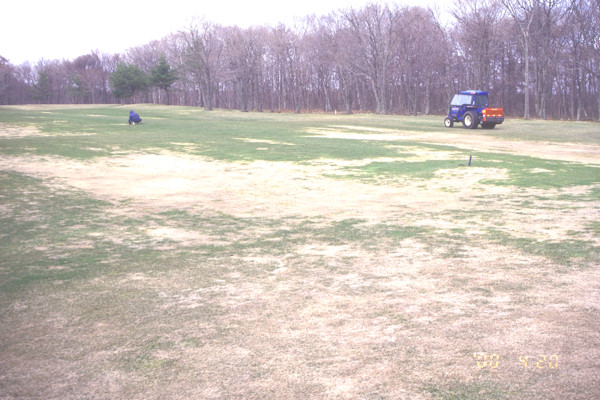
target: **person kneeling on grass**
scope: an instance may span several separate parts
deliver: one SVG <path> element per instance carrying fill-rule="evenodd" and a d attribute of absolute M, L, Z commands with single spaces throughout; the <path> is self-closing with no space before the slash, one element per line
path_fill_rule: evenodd
<path fill-rule="evenodd" d="M 132 110 L 131 109 L 129 119 L 129 123 L 130 125 L 141 124 L 142 122 L 142 120 L 137 113 L 136 113 Z"/>

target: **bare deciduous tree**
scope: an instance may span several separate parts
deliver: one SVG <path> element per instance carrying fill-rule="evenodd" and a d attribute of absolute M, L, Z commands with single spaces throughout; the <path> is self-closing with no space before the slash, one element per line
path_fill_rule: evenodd
<path fill-rule="evenodd" d="M 224 36 L 226 68 L 227 73 L 226 80 L 232 82 L 233 90 L 237 93 L 236 98 L 237 108 L 243 111 L 249 111 L 249 109 L 261 109 L 258 99 L 262 75 L 262 61 L 265 53 L 264 44 L 264 31 L 259 28 L 252 28 L 244 30 L 236 26 L 224 30 Z"/>
<path fill-rule="evenodd" d="M 220 35 L 221 31 L 220 26 L 204 20 L 193 21 L 187 31 L 181 32 L 182 37 L 187 45 L 185 55 L 185 67 L 194 79 L 195 83 L 199 85 L 201 92 L 202 103 L 206 110 L 213 110 L 214 92 L 216 85 L 224 48 L 224 44 Z"/>
<path fill-rule="evenodd" d="M 524 66 L 524 80 L 523 89 L 525 101 L 524 104 L 524 118 L 529 120 L 530 116 L 530 66 L 529 68 L 531 42 L 532 26 L 534 20 L 536 9 L 535 4 L 537 0 L 500 0 L 518 26 L 521 34 L 521 45 L 523 50 Z"/>
<path fill-rule="evenodd" d="M 399 9 L 395 7 L 384 6 L 377 4 L 370 4 L 360 10 L 350 9 L 343 12 L 342 16 L 347 22 L 349 31 L 352 35 L 351 47 L 356 50 L 356 56 L 352 58 L 356 70 L 369 80 L 376 103 L 375 109 L 376 113 L 383 114 L 387 113 L 388 109 L 389 71 L 391 70 L 399 35 L 397 27 L 397 21 L 401 13 Z"/>
<path fill-rule="evenodd" d="M 504 15 L 504 8 L 500 5 L 498 0 L 465 0 L 451 11 L 456 21 L 456 28 L 454 34 L 454 41 L 461 57 L 468 66 L 472 74 L 467 79 L 466 84 L 470 87 L 475 87 L 483 89 L 489 89 L 495 61 L 498 57 L 498 53 L 503 44 L 501 31 L 505 25 L 502 22 Z"/>
<path fill-rule="evenodd" d="M 223 27 L 202 19 L 192 21 L 188 29 L 128 50 L 124 54 L 102 55 L 96 51 L 69 61 L 41 61 L 34 65 L 11 66 L 7 60 L 0 61 L 0 103 L 45 102 L 113 102 L 118 100 L 108 86 L 108 77 L 116 71 L 119 63 L 132 64 L 148 75 L 158 65 L 161 55 L 177 72 L 177 80 L 169 87 L 170 103 L 190 106 L 237 108 L 243 111 L 282 110 L 366 111 L 381 113 L 443 113 L 453 92 L 467 88 L 490 89 L 497 105 L 503 105 L 507 114 L 529 116 L 532 109 L 538 118 L 564 118 L 585 119 L 600 118 L 600 0 L 465 0 L 453 10 L 454 24 L 442 26 L 436 13 L 422 7 L 402 8 L 374 3 L 358 9 L 341 9 L 322 17 L 307 17 L 291 27 L 281 24 L 275 27 Z M 164 102 L 164 90 L 153 86 L 135 94 L 131 101 Z"/>
<path fill-rule="evenodd" d="M 437 19 L 431 10 L 418 7 L 413 7 L 402 11 L 398 19 L 396 29 L 400 32 L 393 62 L 393 83 L 392 88 L 396 90 L 396 95 L 391 98 L 396 99 L 400 102 L 398 111 L 416 115 L 420 110 L 428 115 L 431 111 L 432 84 L 444 84 L 443 80 L 438 79 L 440 73 L 444 73 L 444 67 L 449 56 L 446 37 Z"/>

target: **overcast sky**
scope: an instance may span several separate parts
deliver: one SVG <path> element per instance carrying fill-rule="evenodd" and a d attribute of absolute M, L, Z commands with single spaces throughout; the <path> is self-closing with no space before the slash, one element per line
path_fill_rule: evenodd
<path fill-rule="evenodd" d="M 52 60 L 72 59 L 95 50 L 108 54 L 121 53 L 132 47 L 142 45 L 187 27 L 192 17 L 201 16 L 212 22 L 243 27 L 262 25 L 276 26 L 280 22 L 290 26 L 295 19 L 314 14 L 318 16 L 327 14 L 332 11 L 352 7 L 359 8 L 374 1 L 370 0 L 218 0 L 195 1 L 191 0 L 104 0 L 93 2 L 66 0 L 8 0 L 0 8 L 0 55 L 6 58 L 14 65 L 19 65 L 27 61 L 34 63 L 41 59 Z M 448 3 L 440 0 L 396 0 L 398 4 L 427 6 Z"/>

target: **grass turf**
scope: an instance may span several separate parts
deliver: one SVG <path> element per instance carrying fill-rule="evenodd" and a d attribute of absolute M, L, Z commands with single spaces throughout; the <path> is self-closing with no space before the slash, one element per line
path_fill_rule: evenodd
<path fill-rule="evenodd" d="M 533 396 L 548 398 L 589 398 L 597 395 L 598 303 L 598 221 L 600 178 L 597 165 L 461 146 L 428 140 L 430 132 L 444 132 L 440 117 L 350 116 L 250 113 L 136 105 L 145 123 L 131 128 L 126 122 L 128 107 L 0 107 L 0 188 L 0 371 L 0 392 L 3 398 L 369 398 L 498 399 Z M 235 198 L 197 196 L 198 207 L 171 201 L 169 187 L 156 191 L 161 207 L 127 192 L 111 195 L 71 184 L 74 176 L 44 169 L 46 165 L 105 167 L 104 159 L 118 165 L 134 156 L 167 154 L 173 159 L 202 160 L 224 166 L 222 188 L 252 210 L 253 202 L 274 206 L 295 201 L 295 195 L 253 185 L 249 177 L 269 170 L 256 168 L 261 162 L 273 169 L 273 184 L 290 165 L 308 173 L 288 177 L 298 185 L 281 186 L 324 208 L 347 199 L 327 197 L 340 184 L 371 190 L 397 188 L 405 197 L 370 197 L 388 206 L 372 214 L 368 200 L 351 212 L 333 207 L 338 214 L 304 212 L 299 202 L 297 212 L 247 212 L 219 206 Z M 484 137 L 512 141 L 593 144 L 598 142 L 597 124 L 509 120 Z M 518 360 L 523 357 L 559 356 L 558 368 L 525 366 Z M 499 368 L 479 368 L 475 352 L 499 353 Z M 319 134 L 330 131 L 365 135 L 357 138 Z M 472 135 L 472 131 L 453 129 L 452 135 Z M 132 163 L 116 170 L 128 174 Z M 382 132 L 391 136 L 369 140 Z M 40 164 L 39 171 L 22 167 Z M 472 168 L 463 164 L 473 155 Z"/>

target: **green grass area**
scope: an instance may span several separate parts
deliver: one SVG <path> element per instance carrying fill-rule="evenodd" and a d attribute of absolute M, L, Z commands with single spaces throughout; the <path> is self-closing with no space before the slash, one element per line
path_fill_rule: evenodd
<path fill-rule="evenodd" d="M 596 145 L 599 140 L 598 133 L 598 122 L 553 121 L 549 120 L 539 120 L 507 119 L 505 123 L 486 133 L 490 136 L 515 140 L 522 140 L 548 142 L 588 144 Z"/>
<path fill-rule="evenodd" d="M 497 382 L 489 381 L 467 384 L 458 383 L 449 387 L 446 386 L 440 389 L 433 387 L 427 388 L 435 398 L 442 400 L 461 400 L 465 399 L 474 400 L 498 400 L 518 398 L 522 394 L 516 389 L 512 387 L 499 385 Z"/>
<path fill-rule="evenodd" d="M 136 104 L 132 106 L 0 106 L 0 394 L 1 398 L 260 399 L 386 399 L 409 398 L 438 399 L 593 398 L 597 393 L 597 290 L 600 259 L 600 170 L 597 163 L 545 157 L 488 146 L 487 140 L 555 144 L 558 154 L 564 142 L 582 144 L 589 151 L 600 142 L 599 124 L 509 120 L 494 130 L 443 129 L 441 116 L 404 116 L 252 113 Z M 519 363 L 520 354 L 538 360 L 541 354 L 557 354 L 560 358 L 554 369 Z M 499 368 L 480 368 L 472 353 L 500 354 Z M 130 107 L 140 113 L 145 123 L 134 127 L 126 124 Z"/>
<path fill-rule="evenodd" d="M 471 167 L 494 168 L 505 170 L 509 176 L 498 179 L 489 178 L 485 183 L 499 185 L 509 185 L 525 187 L 539 187 L 544 188 L 594 184 L 600 182 L 600 168 L 576 163 L 546 160 L 531 157 L 492 153 L 478 153 L 470 154 L 466 151 L 462 151 L 464 161 L 450 160 L 427 160 L 419 162 L 403 162 L 400 157 L 398 161 L 384 162 L 373 162 L 361 167 L 350 167 L 346 168 L 351 178 L 377 179 L 389 179 L 395 177 L 404 176 L 409 178 L 428 179 L 435 178 L 437 171 L 466 167 L 469 156 L 473 156 Z M 460 151 L 459 149 L 445 148 L 451 151 Z M 436 147 L 428 146 L 434 152 Z"/>
<path fill-rule="evenodd" d="M 506 154 L 475 152 L 450 146 L 443 146 L 408 140 L 402 141 L 403 151 L 393 149 L 394 141 L 374 141 L 331 138 L 310 134 L 310 130 L 341 125 L 359 130 L 364 126 L 417 134 L 433 130 L 440 131 L 439 117 L 402 117 L 366 115 L 347 116 L 327 115 L 304 115 L 221 111 L 207 112 L 196 108 L 143 106 L 134 107 L 145 117 L 145 123 L 138 126 L 127 126 L 127 106 L 108 107 L 58 108 L 25 110 L 6 107 L 1 109 L 3 122 L 25 127 L 33 125 L 45 136 L 28 136 L 20 138 L 0 139 L 0 152 L 7 155 L 21 154 L 52 155 L 81 159 L 118 155 L 132 151 L 157 152 L 164 150 L 208 157 L 220 160 L 250 162 L 255 160 L 305 162 L 322 159 L 358 160 L 385 157 L 398 159 L 390 162 L 375 161 L 360 167 L 347 167 L 351 178 L 377 179 L 404 176 L 410 178 L 431 179 L 437 171 L 466 165 L 470 155 L 474 157 L 472 165 L 487 168 L 501 168 L 507 170 L 510 177 L 489 183 L 539 187 L 557 187 L 596 183 L 600 181 L 600 169 L 579 164 Z M 509 120 L 495 131 L 484 131 L 503 138 L 548 141 L 553 142 L 600 143 L 597 123 L 575 123 Z M 461 160 L 424 160 L 420 162 L 403 162 L 422 148 L 432 151 L 450 151 L 462 154 Z M 458 128 L 451 133 L 467 132 Z M 535 128 L 527 128 L 535 123 Z"/>
<path fill-rule="evenodd" d="M 49 111 L 31 110 L 4 111 L 3 121 L 25 127 L 32 124 L 49 137 L 21 138 L 3 142 L 2 150 L 7 154 L 15 154 L 25 150 L 40 155 L 56 155 L 79 158 L 90 158 L 115 154 L 125 151 L 171 150 L 212 157 L 218 159 L 236 161 L 268 160 L 273 161 L 300 161 L 318 158 L 336 158 L 351 159 L 392 155 L 393 151 L 375 145 L 343 140 L 326 140 L 310 137 L 305 130 L 309 127 L 327 126 L 332 123 L 368 123 L 373 117 L 359 116 L 355 118 L 342 119 L 331 116 L 325 116 L 261 113 L 253 114 L 224 111 L 207 112 L 200 109 L 177 107 L 140 107 L 135 107 L 144 118 L 144 124 L 137 126 L 127 126 L 128 107 L 91 108 L 77 109 L 66 108 Z M 266 152 L 264 143 L 245 142 L 245 139 L 279 141 L 296 145 L 270 143 Z"/>

